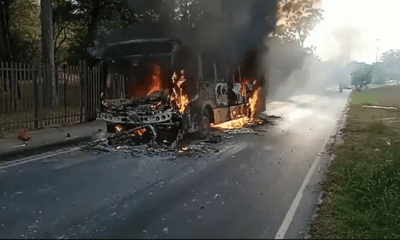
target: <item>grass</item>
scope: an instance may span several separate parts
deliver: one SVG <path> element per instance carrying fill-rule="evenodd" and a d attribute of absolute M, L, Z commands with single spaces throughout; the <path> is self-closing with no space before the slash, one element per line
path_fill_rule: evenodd
<path fill-rule="evenodd" d="M 318 217 L 311 224 L 311 234 L 313 238 L 329 238 L 340 239 L 345 238 L 354 239 L 400 239 L 400 183 L 400 110 L 390 110 L 363 108 L 362 105 L 394 106 L 399 108 L 400 92 L 400 86 L 388 87 L 373 89 L 353 93 L 346 129 L 347 135 L 342 145 L 335 147 L 336 159 L 331 165 L 327 180 L 322 187 L 327 194 L 326 200 L 320 208 Z"/>

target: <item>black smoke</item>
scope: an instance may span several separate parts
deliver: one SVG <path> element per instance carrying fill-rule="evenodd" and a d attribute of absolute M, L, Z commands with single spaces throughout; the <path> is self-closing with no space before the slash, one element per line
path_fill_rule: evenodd
<path fill-rule="evenodd" d="M 234 61 L 240 60 L 250 48 L 264 45 L 263 39 L 269 32 L 273 30 L 276 24 L 276 14 L 277 0 L 200 0 L 196 7 L 203 9 L 204 14 L 193 26 L 181 24 L 177 21 L 171 21 L 170 15 L 173 11 L 174 7 L 173 1 L 159 0 L 132 0 L 127 2 L 137 13 L 145 13 L 151 11 L 159 16 L 154 22 L 146 13 L 143 21 L 130 28 L 124 29 L 117 29 L 111 34 L 106 37 L 98 37 L 97 42 L 98 48 L 102 48 L 109 43 L 134 39 L 147 38 L 177 38 L 181 39 L 183 43 L 196 51 L 203 52 L 217 52 Z"/>

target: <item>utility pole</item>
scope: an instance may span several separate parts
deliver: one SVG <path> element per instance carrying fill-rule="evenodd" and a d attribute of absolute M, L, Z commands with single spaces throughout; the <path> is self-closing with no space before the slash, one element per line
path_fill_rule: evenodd
<path fill-rule="evenodd" d="M 376 64 L 378 61 L 379 47 L 379 43 L 380 39 L 376 39 L 377 43 L 377 47 L 376 60 Z"/>
<path fill-rule="evenodd" d="M 44 97 L 44 102 L 48 108 L 49 107 L 56 106 L 58 103 L 56 88 L 58 87 L 56 82 L 55 73 L 54 52 L 53 29 L 53 17 L 51 0 L 41 0 L 41 16 L 42 38 L 42 62 L 44 67 L 43 77 L 44 75 L 44 90 L 45 88 Z"/>

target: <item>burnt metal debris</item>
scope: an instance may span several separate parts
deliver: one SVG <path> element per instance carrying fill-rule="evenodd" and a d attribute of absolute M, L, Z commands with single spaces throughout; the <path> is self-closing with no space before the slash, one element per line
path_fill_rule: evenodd
<path fill-rule="evenodd" d="M 130 130 L 122 131 L 116 134 L 109 134 L 110 136 L 100 141 L 93 142 L 82 148 L 84 150 L 96 154 L 121 154 L 132 157 L 156 157 L 161 161 L 175 161 L 180 158 L 212 157 L 230 144 L 235 143 L 234 135 L 239 134 L 253 134 L 257 136 L 262 136 L 267 130 L 266 125 L 274 125 L 275 120 L 280 119 L 279 117 L 262 115 L 260 119 L 254 122 L 249 124 L 244 128 L 226 130 L 217 128 L 212 128 L 208 137 L 204 139 L 198 139 L 191 136 L 183 137 L 178 144 L 175 138 L 175 145 L 167 141 L 160 143 L 154 140 L 155 132 L 151 125 L 138 127 Z M 174 138 L 170 141 L 174 142 Z"/>

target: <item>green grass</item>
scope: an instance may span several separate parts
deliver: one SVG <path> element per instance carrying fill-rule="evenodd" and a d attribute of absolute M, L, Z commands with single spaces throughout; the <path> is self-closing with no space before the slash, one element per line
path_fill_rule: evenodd
<path fill-rule="evenodd" d="M 398 94 L 400 90 L 400 85 L 391 85 L 393 86 L 388 86 L 377 88 L 372 89 L 364 90 L 361 92 L 356 92 L 355 90 L 351 105 L 352 104 L 355 105 L 363 104 L 366 105 L 373 105 L 377 104 L 393 106 L 398 105 L 400 105 L 400 98 Z"/>
<path fill-rule="evenodd" d="M 396 86 L 389 89 L 385 88 L 373 89 L 362 92 L 354 92 L 352 98 L 346 130 L 347 134 L 343 145 L 335 146 L 336 158 L 331 166 L 327 181 L 323 187 L 327 194 L 327 200 L 321 207 L 318 218 L 311 222 L 311 234 L 313 238 L 329 238 L 340 239 L 344 238 L 357 239 L 382 239 L 391 238 L 400 239 L 400 128 L 400 118 L 398 110 L 387 110 L 363 108 L 362 105 L 369 104 L 384 106 L 397 106 L 397 99 L 400 99 L 400 87 Z"/>

